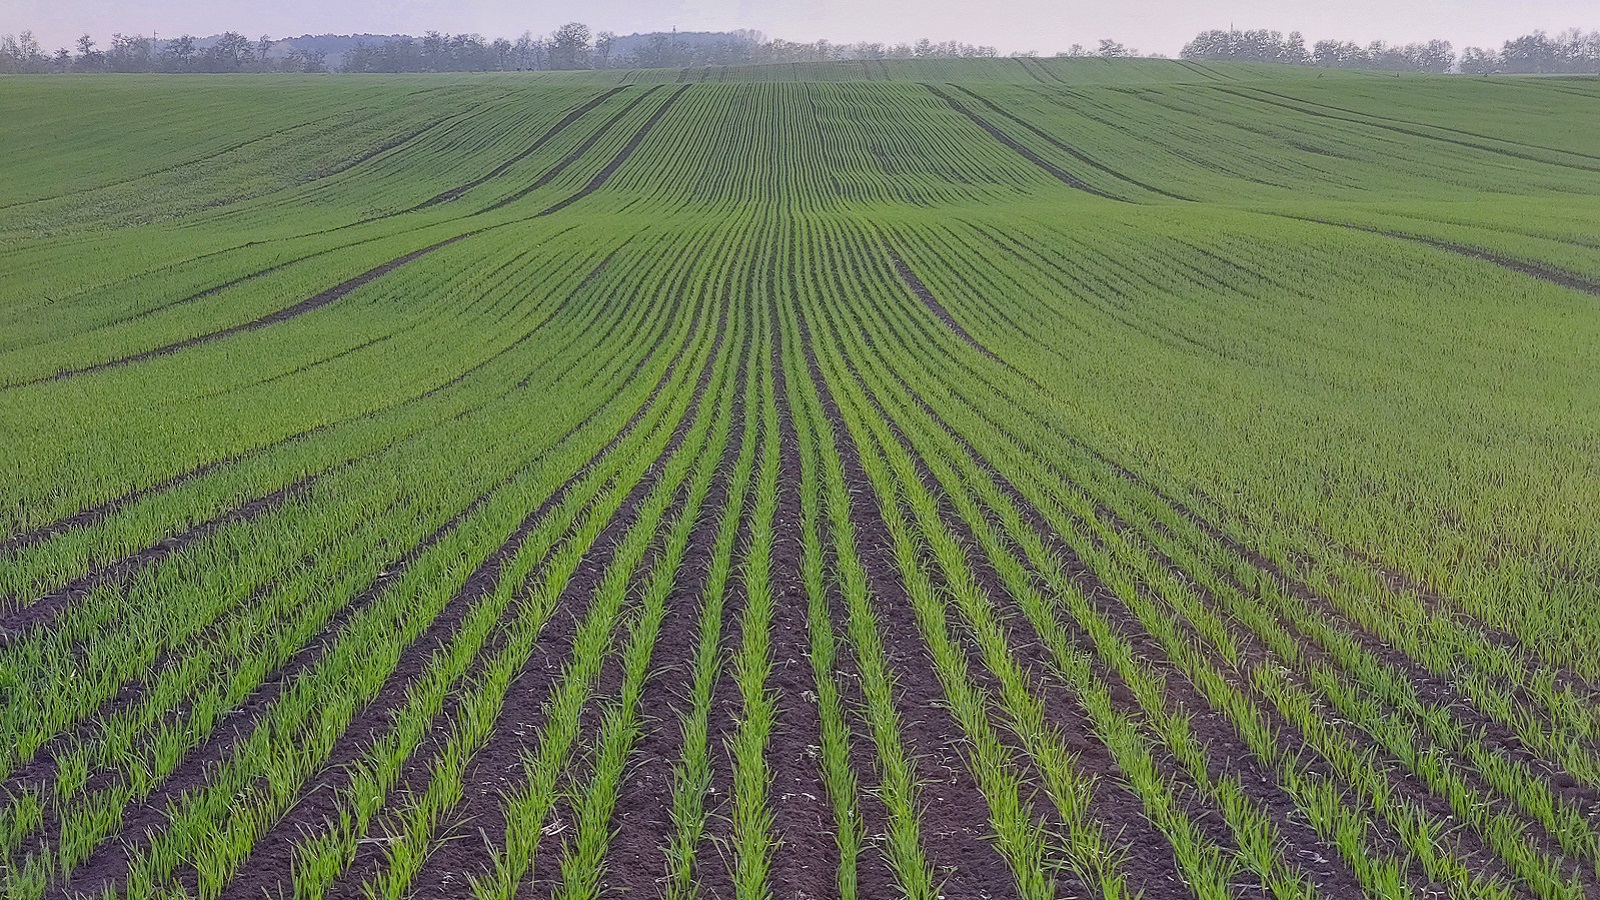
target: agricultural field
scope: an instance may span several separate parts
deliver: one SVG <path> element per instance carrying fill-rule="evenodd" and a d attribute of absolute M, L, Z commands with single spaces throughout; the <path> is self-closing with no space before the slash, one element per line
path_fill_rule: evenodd
<path fill-rule="evenodd" d="M 1406 77 L 1179 61 L 1005 60 L 498 76 L 65 77 L 0 83 L 0 897 L 10 898 L 985 898 L 1596 898 L 1600 892 L 1600 79 Z"/>

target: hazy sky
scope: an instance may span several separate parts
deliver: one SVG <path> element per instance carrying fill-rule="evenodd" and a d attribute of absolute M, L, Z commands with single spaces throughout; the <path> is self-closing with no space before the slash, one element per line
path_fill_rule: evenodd
<path fill-rule="evenodd" d="M 316 0 L 0 0 L 0 34 L 32 29 L 47 48 L 66 45 L 87 30 L 104 45 L 112 32 L 208 35 L 231 29 L 251 35 L 294 36 L 306 33 L 420 33 L 428 29 L 513 37 L 528 29 L 539 35 L 573 19 L 614 31 L 755 29 L 791 40 L 908 42 L 922 36 L 998 46 L 1004 52 L 1033 49 L 1048 52 L 1110 36 L 1144 52 L 1174 55 L 1198 30 L 1229 27 L 1302 30 L 1310 41 L 1326 38 L 1404 42 L 1439 37 L 1461 46 L 1492 45 L 1536 28 L 1555 31 L 1572 26 L 1600 30 L 1600 5 L 1593 0 L 1327 0 L 1321 3 L 1256 0 L 1189 2 L 1182 0 L 1124 0 L 1118 3 L 1055 0 L 789 0 Z"/>

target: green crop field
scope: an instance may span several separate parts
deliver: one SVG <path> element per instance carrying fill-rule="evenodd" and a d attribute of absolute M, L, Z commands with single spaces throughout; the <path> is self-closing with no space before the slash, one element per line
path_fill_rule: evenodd
<path fill-rule="evenodd" d="M 0 895 L 9 898 L 949 898 L 1596 898 L 1600 880 L 1600 79 L 1412 76 L 1163 61 L 1003 59 L 519 75 L 0 78 Z"/>

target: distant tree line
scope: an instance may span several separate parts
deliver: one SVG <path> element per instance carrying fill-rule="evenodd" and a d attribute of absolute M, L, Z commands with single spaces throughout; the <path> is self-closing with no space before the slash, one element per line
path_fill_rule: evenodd
<path fill-rule="evenodd" d="M 338 68 L 346 72 L 466 72 L 684 67 L 872 59 L 936 59 L 998 57 L 995 47 L 928 39 L 896 44 L 871 43 L 837 44 L 825 40 L 803 43 L 767 38 L 758 31 L 635 34 L 622 37 L 608 31 L 593 32 L 585 23 L 572 22 L 544 36 L 526 32 L 516 40 L 430 31 L 421 37 L 395 36 L 373 41 L 359 40 L 345 52 Z M 114 35 L 109 47 L 101 49 L 90 35 L 81 36 L 73 47 L 46 53 L 30 31 L 0 38 L 0 74 L 82 72 L 324 72 L 332 66 L 325 51 L 304 50 L 264 37 L 254 41 L 235 31 L 205 40 L 189 35 L 159 41 L 140 35 Z M 1121 44 L 1101 42 L 1124 51 Z"/>
<path fill-rule="evenodd" d="M 76 53 L 64 47 L 46 55 L 31 32 L 25 31 L 16 36 L 0 36 L 0 74 L 17 74 L 63 72 L 102 73 L 152 73 L 327 72 L 326 55 L 320 51 L 292 49 L 277 55 L 273 51 L 276 42 L 265 36 L 254 40 L 234 31 L 203 40 L 188 35 L 161 41 L 139 35 L 114 34 L 108 47 L 101 49 L 87 33 L 74 42 Z"/>
<path fill-rule="evenodd" d="M 151 37 L 116 34 L 103 49 L 86 33 L 70 48 L 46 52 L 31 32 L 0 36 L 0 74 L 67 72 L 323 72 L 335 67 L 347 72 L 468 72 L 626 68 L 662 68 L 860 60 L 985 58 L 999 56 L 996 47 L 927 39 L 896 44 L 874 43 L 791 42 L 750 31 L 617 35 L 573 21 L 544 36 L 526 32 L 516 40 L 430 31 L 419 38 L 404 36 L 358 40 L 335 61 L 324 50 L 299 47 L 292 41 L 253 40 L 235 31 L 204 39 L 188 35 L 157 41 Z M 1600 33 L 1570 29 L 1552 37 L 1541 30 L 1506 42 L 1499 50 L 1468 47 L 1458 57 L 1450 42 L 1439 40 L 1401 45 L 1324 40 L 1309 46 L 1300 32 L 1217 30 L 1203 32 L 1182 49 L 1182 59 L 1244 61 L 1320 67 L 1463 74 L 1543 74 L 1600 72 Z M 1105 38 L 1094 49 L 1077 44 L 1055 56 L 1116 58 L 1139 56 L 1138 51 Z"/>
<path fill-rule="evenodd" d="M 478 35 L 447 36 L 432 31 L 420 40 L 407 37 L 394 38 L 377 45 L 360 44 L 346 55 L 343 70 L 353 72 L 388 72 L 597 69 L 616 68 L 660 68 L 810 62 L 858 59 L 901 59 L 997 57 L 997 49 L 952 41 L 937 43 L 929 39 L 893 45 L 878 43 L 835 44 L 825 40 L 803 43 L 768 38 L 756 31 L 682 34 L 658 33 L 620 37 L 611 31 L 592 32 L 584 23 L 572 22 L 543 37 L 527 32 L 514 42 L 503 39 L 486 42 Z"/>
<path fill-rule="evenodd" d="M 1542 30 L 1505 42 L 1499 50 L 1469 46 L 1457 57 L 1451 42 L 1440 40 L 1394 46 L 1378 40 L 1366 45 L 1336 40 L 1319 41 L 1308 48 L 1300 31 L 1287 34 L 1269 30 L 1215 30 L 1203 32 L 1181 50 L 1181 59 L 1203 61 L 1243 61 L 1308 66 L 1436 73 L 1491 74 L 1559 74 L 1600 73 L 1600 31 L 1586 34 L 1574 27 L 1553 37 Z"/>

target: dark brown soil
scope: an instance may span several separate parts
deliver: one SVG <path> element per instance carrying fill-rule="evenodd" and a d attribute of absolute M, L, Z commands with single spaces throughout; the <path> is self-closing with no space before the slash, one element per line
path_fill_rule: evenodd
<path fill-rule="evenodd" d="M 581 611 L 587 608 L 617 547 L 637 517 L 641 504 L 660 476 L 666 461 L 680 448 L 700 410 L 727 327 L 723 317 L 709 360 L 703 368 L 689 408 L 675 428 L 665 451 L 642 480 L 632 488 L 618 513 L 608 521 L 589 553 L 568 582 L 533 655 L 512 682 L 491 738 L 466 767 L 464 798 L 443 833 L 462 836 L 437 846 L 412 884 L 415 895 L 425 897 L 448 897 L 459 891 L 469 875 L 482 875 L 491 869 L 491 844 L 499 846 L 506 828 L 504 797 L 523 781 L 525 754 L 532 751 L 545 717 L 545 702 L 564 670 Z M 550 860 L 559 858 L 560 841 L 552 837 L 542 841 L 533 874 L 536 884 L 542 872 L 555 869 Z M 620 680 L 614 660 L 604 667 L 595 696 L 613 692 Z M 564 810 L 554 812 L 559 822 Z"/>
<path fill-rule="evenodd" d="M 815 359 L 808 326 L 801 326 L 808 368 L 833 434 L 833 443 L 845 467 L 862 562 L 867 572 L 899 697 L 903 738 L 923 780 L 921 818 L 923 845 L 948 897 L 1016 898 L 1016 883 L 1005 861 L 986 836 L 990 833 L 987 803 L 961 758 L 959 728 L 944 705 L 943 696 L 896 565 L 890 533 L 874 501 L 875 492 L 865 472 L 847 426 Z"/>
<path fill-rule="evenodd" d="M 302 790 L 302 799 L 256 845 L 250 862 L 229 889 L 228 895 L 242 898 L 258 896 L 261 891 L 288 884 L 294 843 L 303 829 L 316 827 L 335 814 L 340 787 L 349 781 L 341 765 L 355 758 L 378 733 L 433 650 L 448 638 L 473 604 L 493 590 L 502 566 L 512 558 L 524 539 L 593 467 L 630 434 L 658 400 L 688 345 L 684 346 L 653 389 L 649 398 L 616 435 L 520 524 L 508 541 L 484 561 L 422 638 L 413 644 L 381 694 L 359 714 L 347 730 L 347 738 L 320 774 Z M 404 795 L 410 787 L 420 791 L 427 769 L 422 761 L 429 759 L 442 747 L 443 734 L 436 731 L 408 766 L 397 795 Z M 569 624 L 568 617 L 558 613 L 549 623 L 548 635 Z M 569 439 L 592 419 L 593 414 L 561 439 Z M 436 726 L 448 719 L 452 706 L 436 717 Z M 358 857 L 357 868 L 370 867 L 374 860 Z M 582 567 L 574 579 L 574 584 L 585 571 Z"/>
<path fill-rule="evenodd" d="M 731 386 L 735 393 L 729 424 L 729 439 L 724 448 L 719 468 L 705 499 L 668 600 L 668 610 L 653 658 L 654 672 L 647 682 L 640 702 L 641 734 L 633 755 L 638 760 L 623 782 L 614 817 L 615 832 L 606 864 L 605 891 L 630 895 L 650 894 L 666 870 L 666 842 L 672 830 L 671 813 L 675 762 L 682 753 L 681 717 L 689 711 L 687 676 L 693 663 L 703 591 L 709 574 L 722 512 L 729 503 L 731 475 L 741 452 L 748 403 L 744 391 L 748 353 L 743 351 Z M 747 331 L 746 352 L 751 338 Z"/>
<path fill-rule="evenodd" d="M 1167 678 L 1169 696 L 1196 719 L 1196 735 L 1207 747 L 1213 777 L 1236 774 L 1248 795 L 1268 809 L 1284 835 L 1300 850 L 1293 858 L 1322 889 L 1360 890 L 1352 871 L 1337 864 L 1337 852 L 1305 825 L 1285 793 L 1276 786 L 1276 774 L 1260 766 L 1248 749 L 1234 735 L 1230 724 L 1183 678 Z M 1041 513 L 910 387 L 901 376 L 895 375 L 901 387 L 934 426 L 953 438 L 1011 501 L 1081 583 L 1097 609 L 1140 649 L 1145 659 L 1163 660 L 1164 651 L 1057 535 Z M 1151 831 L 1134 838 L 1128 874 L 1136 887 L 1159 893 L 1158 884 L 1177 884 L 1165 839 Z M 1213 840 L 1226 847 L 1233 840 L 1208 804 L 1199 803 L 1192 783 L 1175 759 L 1164 758 L 1165 767 L 1190 794 L 1189 812 Z M 1080 755 L 1080 768 L 1094 775 L 1101 783 L 1116 782 L 1119 769 L 1102 743 L 1093 740 L 1090 747 L 1073 747 Z M 1031 670 L 1033 683 L 1068 691 L 1048 675 L 1049 661 L 1041 645 L 1021 639 L 1013 647 L 1016 658 Z M 1023 614 L 1006 600 L 1008 593 L 988 564 L 974 559 L 973 569 L 988 594 L 999 602 L 1016 626 L 1031 634 Z M 1068 735 L 1092 734 L 1092 727 L 1079 709 L 1059 702 L 1048 706 L 1050 717 Z M 1119 785 L 1114 799 L 1123 809 L 1096 811 L 1099 822 L 1143 822 L 1138 800 Z M 1120 677 L 1096 663 L 1097 675 L 1111 690 L 1120 707 L 1141 719 L 1136 699 Z M 949 516 L 946 520 L 970 547 L 977 543 L 964 523 Z M 1080 648 L 1093 650 L 1089 636 L 1073 627 Z M 992 426 L 1009 435 L 1009 429 L 991 414 L 980 410 Z M 1027 558 L 1014 546 L 1011 552 L 1020 559 Z M 931 484 L 931 474 L 924 471 L 924 479 Z"/>
<path fill-rule="evenodd" d="M 766 757 L 773 776 L 770 799 L 780 843 L 774 855 L 771 876 L 778 900 L 800 900 L 830 896 L 836 889 L 839 853 L 835 835 L 838 828 L 823 780 L 820 758 L 820 714 L 814 698 L 817 685 L 809 657 L 808 602 L 801 569 L 803 517 L 799 492 L 801 475 L 799 443 L 787 397 L 787 387 L 781 341 L 774 332 L 770 362 L 779 412 L 779 487 L 771 570 L 774 610 L 771 639 L 774 656 L 769 685 L 776 694 L 777 714 Z M 778 317 L 775 294 L 769 305 L 769 320 L 776 333 Z"/>

